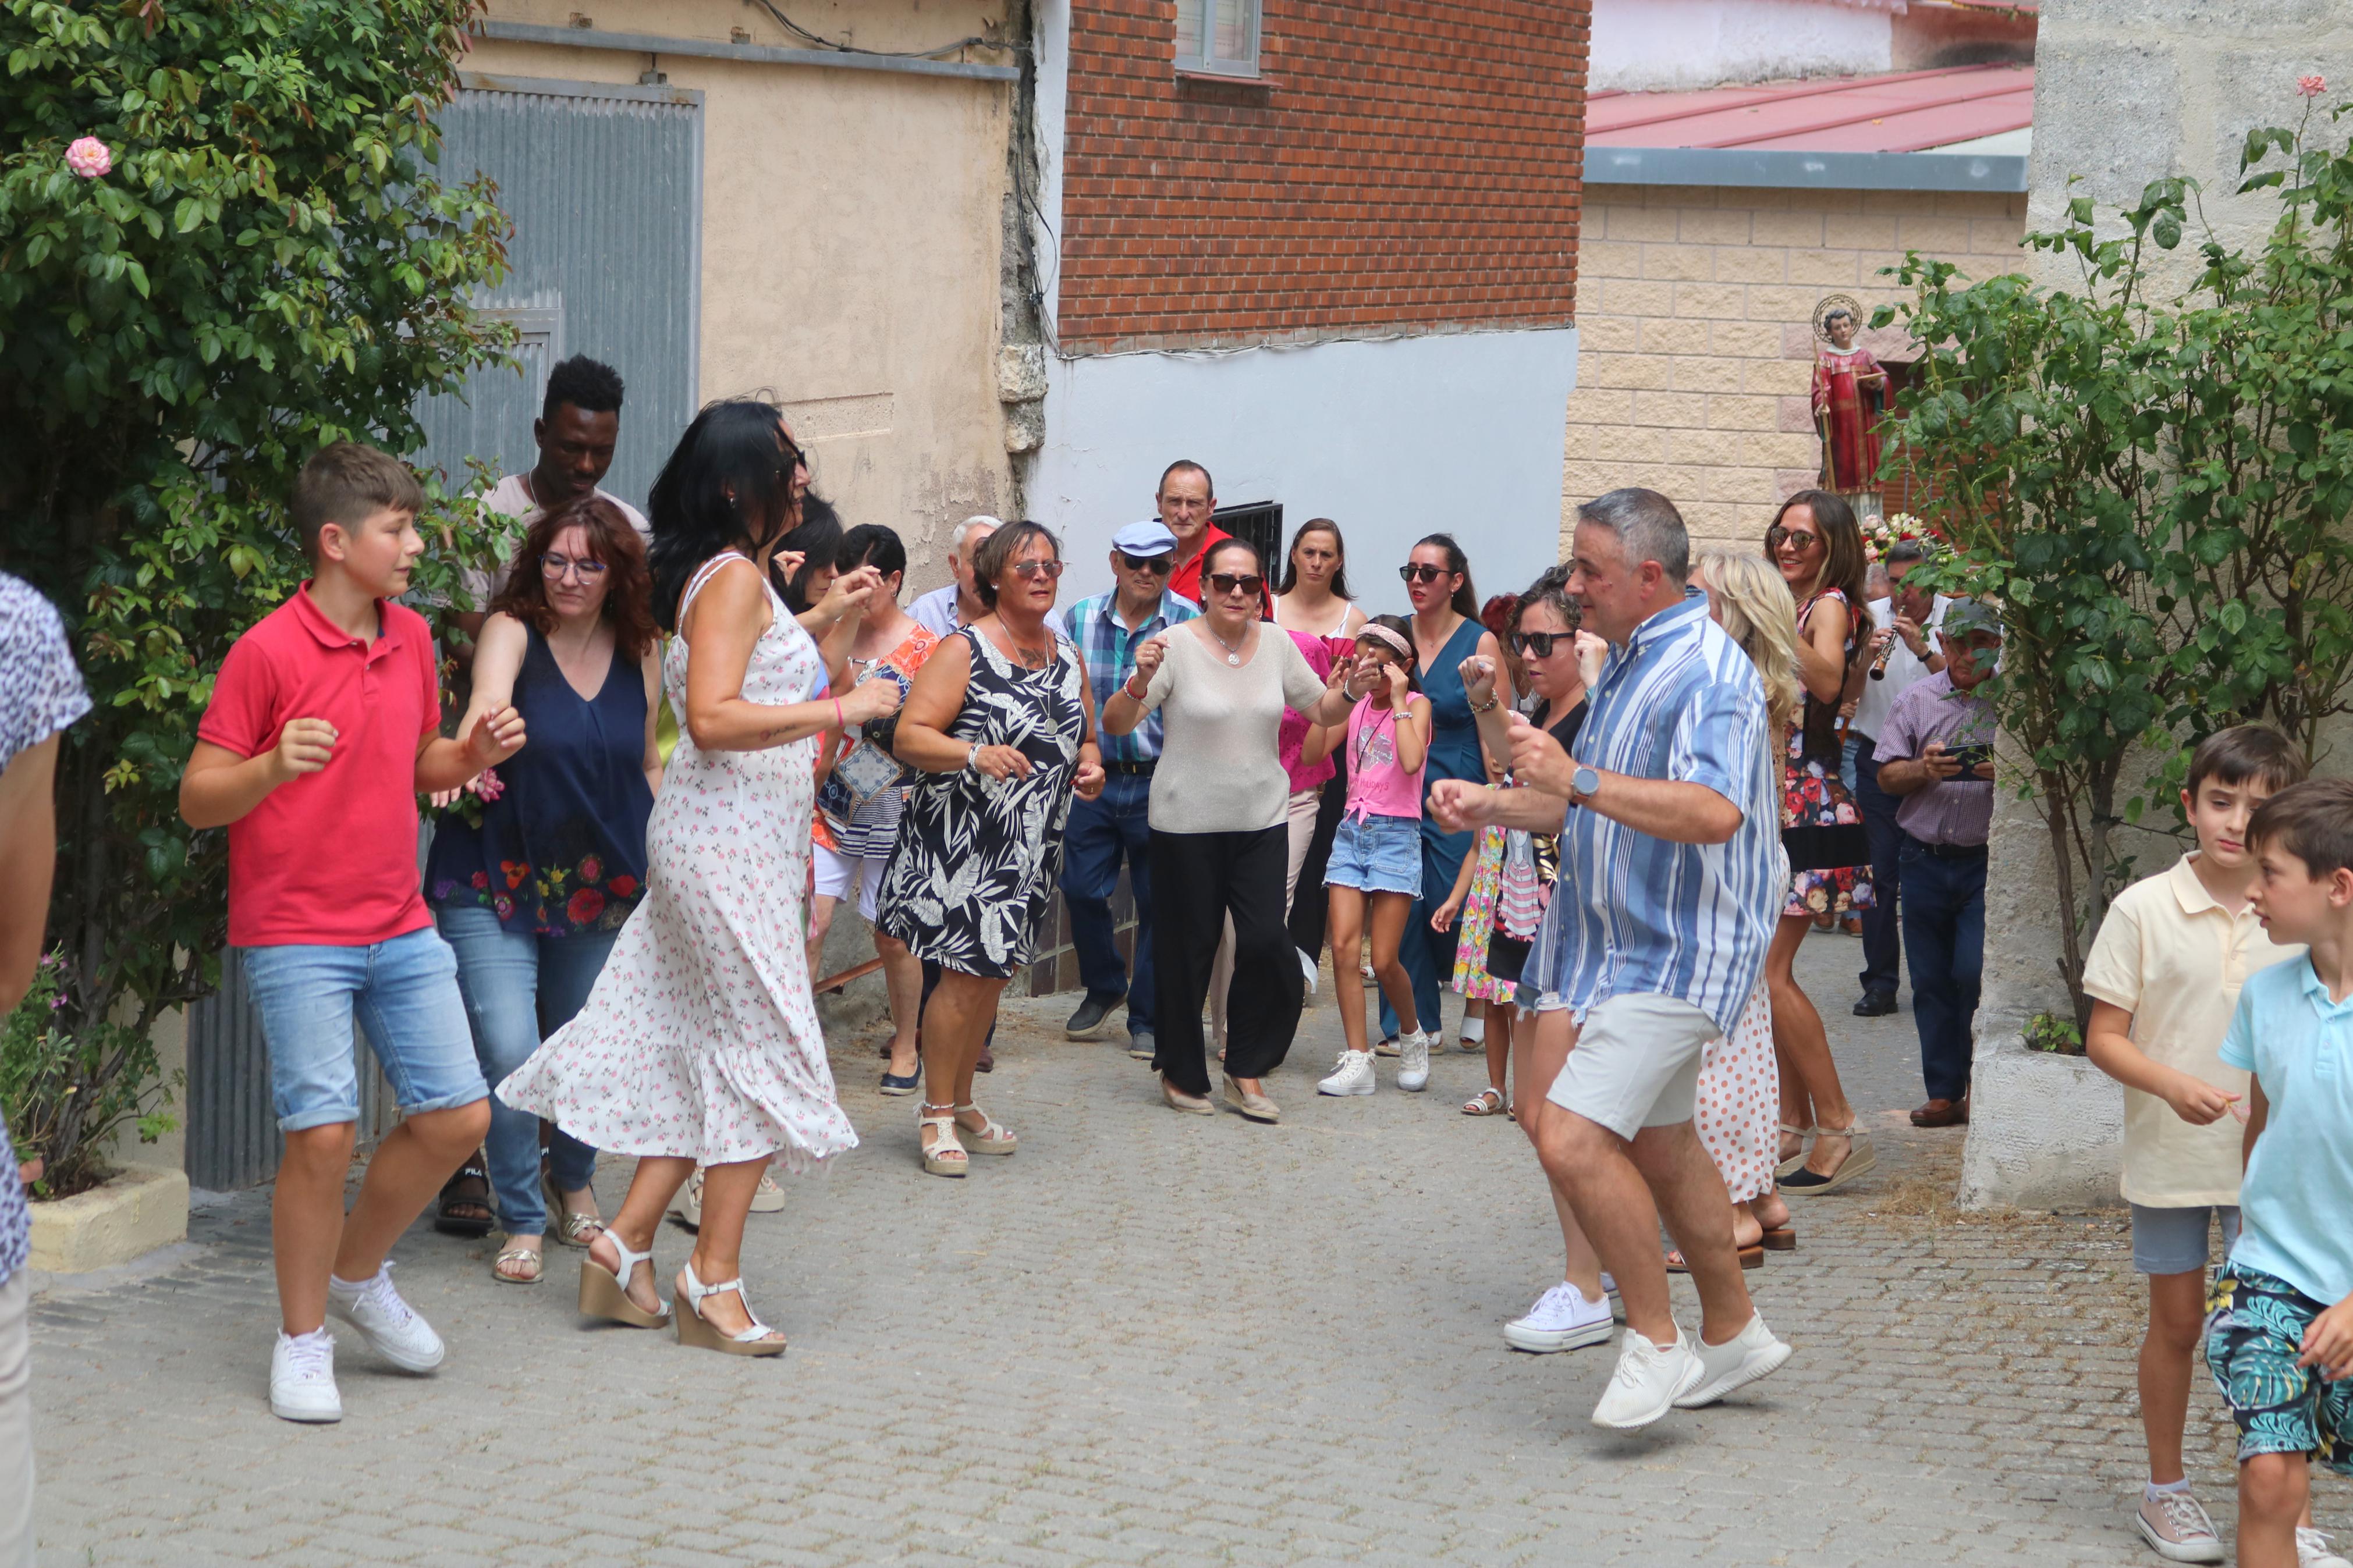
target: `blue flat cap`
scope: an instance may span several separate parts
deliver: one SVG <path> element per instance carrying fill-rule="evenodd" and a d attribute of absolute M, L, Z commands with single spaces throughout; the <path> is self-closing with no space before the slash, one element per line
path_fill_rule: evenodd
<path fill-rule="evenodd" d="M 1113 537 L 1112 544 L 1114 549 L 1137 558 L 1147 558 L 1173 552 L 1176 546 L 1176 537 L 1163 523 L 1155 520 L 1133 523 L 1119 530 Z"/>

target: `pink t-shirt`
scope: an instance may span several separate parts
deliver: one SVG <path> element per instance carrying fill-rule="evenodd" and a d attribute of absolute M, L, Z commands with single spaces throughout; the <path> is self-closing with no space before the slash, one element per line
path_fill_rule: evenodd
<path fill-rule="evenodd" d="M 1397 760 L 1396 710 L 1376 707 L 1370 695 L 1359 700 L 1349 719 L 1347 739 L 1350 771 L 1345 816 L 1352 817 L 1384 816 L 1420 820 L 1426 753 L 1421 766 L 1408 773 Z"/>
<path fill-rule="evenodd" d="M 237 640 L 224 661 L 197 736 L 248 759 L 275 747 L 287 721 L 322 718 L 339 735 L 327 766 L 275 788 L 250 812 L 229 826 L 229 940 L 233 945 L 365 946 L 425 928 L 432 921 L 420 890 L 415 769 L 420 742 L 438 728 L 441 708 L 429 626 L 417 611 L 378 600 L 379 637 L 368 643 L 342 631 L 312 603 L 306 585 Z"/>
<path fill-rule="evenodd" d="M 1294 795 L 1321 787 L 1335 773 L 1335 763 L 1329 755 L 1314 766 L 1303 766 L 1300 759 L 1310 722 L 1304 715 L 1286 708 L 1279 732 L 1278 754 L 1289 776 L 1291 793 Z M 1325 639 L 1291 631 L 1287 634 L 1319 678 L 1328 680 L 1335 658 Z"/>

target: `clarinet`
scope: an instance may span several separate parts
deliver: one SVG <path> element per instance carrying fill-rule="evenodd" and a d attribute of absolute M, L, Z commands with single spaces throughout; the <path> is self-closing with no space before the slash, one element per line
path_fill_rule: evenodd
<path fill-rule="evenodd" d="M 1885 668 L 1895 647 L 1900 640 L 1900 637 L 1892 631 L 1887 642 L 1880 650 L 1868 669 L 1869 679 L 1876 680 L 1884 679 Z"/>

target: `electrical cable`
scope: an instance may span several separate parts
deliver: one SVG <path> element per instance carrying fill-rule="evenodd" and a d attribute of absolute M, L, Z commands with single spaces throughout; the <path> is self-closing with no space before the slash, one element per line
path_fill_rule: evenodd
<path fill-rule="evenodd" d="M 975 47 L 1023 52 L 1027 46 L 1003 43 L 977 34 L 930 49 L 897 51 L 871 49 L 829 39 L 795 22 L 771 0 L 745 0 L 759 6 L 783 29 L 813 47 L 842 53 L 896 58 L 934 58 Z"/>

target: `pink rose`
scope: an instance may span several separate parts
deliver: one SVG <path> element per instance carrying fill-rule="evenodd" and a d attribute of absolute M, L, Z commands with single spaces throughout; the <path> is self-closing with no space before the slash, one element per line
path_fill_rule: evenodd
<path fill-rule="evenodd" d="M 2314 74 L 2297 78 L 2297 94 L 2308 98 L 2316 97 L 2326 90 L 2327 85 L 2325 76 Z"/>
<path fill-rule="evenodd" d="M 83 136 L 74 141 L 67 149 L 66 161 L 71 171 L 86 180 L 108 174 L 112 166 L 111 150 L 102 142 L 94 136 Z"/>

